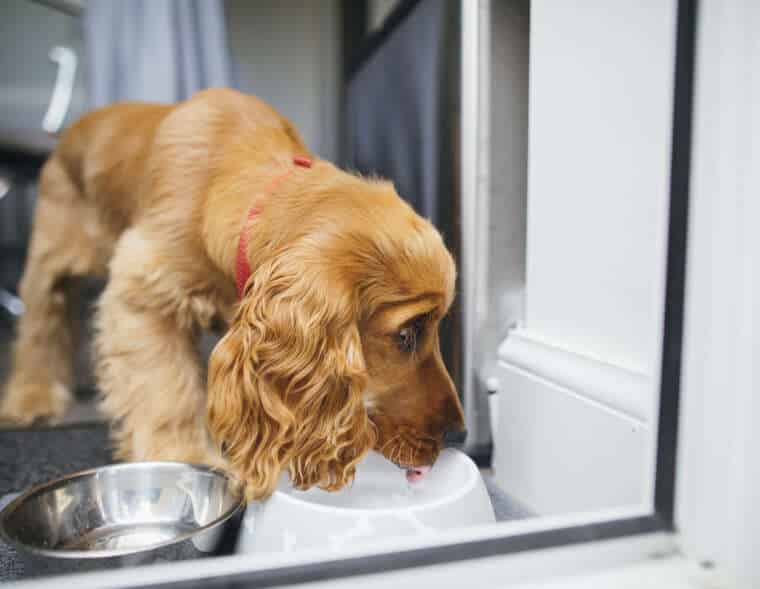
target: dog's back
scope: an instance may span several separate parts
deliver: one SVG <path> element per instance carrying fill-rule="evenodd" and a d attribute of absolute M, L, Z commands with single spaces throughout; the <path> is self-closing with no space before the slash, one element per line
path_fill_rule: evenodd
<path fill-rule="evenodd" d="M 84 116 L 65 132 L 46 167 L 60 167 L 67 175 L 83 199 L 101 213 L 107 226 L 119 232 L 134 222 L 136 214 L 149 212 L 156 200 L 184 199 L 183 208 L 195 206 L 187 202 L 199 188 L 206 185 L 210 170 L 223 170 L 228 156 L 243 149 L 245 158 L 253 164 L 258 155 L 287 150 L 293 146 L 301 153 L 309 153 L 297 132 L 289 122 L 270 106 L 257 98 L 228 89 L 216 88 L 199 92 L 186 101 L 173 105 L 138 102 L 122 102 L 92 112 Z"/>
<path fill-rule="evenodd" d="M 197 240 L 202 209 L 206 204 L 209 181 L 214 174 L 223 176 L 229 167 L 247 169 L 276 151 L 309 154 L 292 125 L 264 101 L 227 89 L 208 89 L 181 103 L 172 105 L 134 102 L 119 103 L 88 113 L 66 131 L 42 170 L 33 229 L 24 273 L 19 290 L 26 307 L 14 346 L 14 366 L 0 410 L 0 415 L 24 423 L 38 417 L 60 416 L 70 399 L 73 380 L 71 357 L 74 332 L 68 312 L 78 276 L 105 276 L 120 236 L 131 226 L 145 221 L 170 227 L 163 235 L 166 240 L 183 241 L 173 246 L 186 256 Z M 241 200 L 240 217 L 250 197 L 248 191 L 237 191 Z"/>
<path fill-rule="evenodd" d="M 175 106 L 148 103 L 131 102 L 116 104 L 90 112 L 79 120 L 64 133 L 46 168 L 60 166 L 78 190 L 78 196 L 107 214 L 107 223 L 115 229 L 121 230 L 130 223 L 137 207 L 136 199 L 138 198 L 152 144 L 161 123 Z M 40 198 L 48 197 L 47 192 L 42 192 Z"/>

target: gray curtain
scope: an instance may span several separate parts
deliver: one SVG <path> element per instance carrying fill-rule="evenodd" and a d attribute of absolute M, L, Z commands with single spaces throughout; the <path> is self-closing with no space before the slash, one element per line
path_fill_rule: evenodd
<path fill-rule="evenodd" d="M 92 0 L 86 3 L 85 19 L 85 37 L 89 64 L 90 106 L 97 107 L 120 100 L 140 100 L 170 102 L 181 100 L 206 87 L 234 86 L 233 70 L 227 42 L 227 34 L 222 0 Z"/>
<path fill-rule="evenodd" d="M 348 77 L 345 98 L 345 117 L 346 135 L 345 164 L 365 174 L 374 174 L 392 180 L 399 194 L 439 229 L 455 258 L 459 260 L 461 248 L 458 143 L 459 131 L 459 3 L 440 0 L 403 0 L 382 30 L 369 40 L 367 49 Z M 463 390 L 461 297 L 441 326 L 441 347 L 445 362 L 459 390 Z M 474 453 L 486 452 L 489 443 L 485 399 L 477 398 L 472 402 L 465 401 L 465 411 L 476 416 L 486 426 L 470 427 L 468 446 Z"/>
<path fill-rule="evenodd" d="M 378 45 L 349 78 L 346 93 L 346 121 L 349 133 L 347 153 L 348 165 L 364 173 L 376 174 L 391 179 L 399 192 L 419 213 L 432 221 L 449 238 L 453 238 L 452 221 L 456 215 L 454 197 L 451 187 L 453 170 L 450 102 L 447 87 L 452 60 L 453 30 L 451 3 L 435 0 L 407 1 L 398 10 L 411 9 L 408 15 L 387 34 Z"/>

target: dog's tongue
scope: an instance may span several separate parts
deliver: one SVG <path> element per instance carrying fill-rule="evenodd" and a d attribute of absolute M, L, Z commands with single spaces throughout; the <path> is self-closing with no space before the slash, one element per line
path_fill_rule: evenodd
<path fill-rule="evenodd" d="M 410 468 L 406 470 L 406 475 L 407 481 L 411 483 L 415 483 L 421 481 L 426 475 L 430 470 L 431 466 L 420 466 L 418 467 Z"/>

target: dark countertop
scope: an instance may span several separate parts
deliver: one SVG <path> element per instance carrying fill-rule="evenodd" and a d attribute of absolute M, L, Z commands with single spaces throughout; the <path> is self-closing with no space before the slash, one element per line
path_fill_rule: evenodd
<path fill-rule="evenodd" d="M 11 493 L 22 492 L 34 485 L 82 470 L 104 465 L 112 462 L 107 426 L 103 423 L 46 429 L 0 430 L 0 505 L 4 505 L 3 497 Z M 0 541 L 0 582 L 20 579 L 24 577 L 23 567 L 14 550 Z"/>
<path fill-rule="evenodd" d="M 49 429 L 4 430 L 0 432 L 0 496 L 10 493 L 23 491 L 36 484 L 81 470 L 107 464 L 112 462 L 107 426 L 103 424 L 91 424 Z"/>
<path fill-rule="evenodd" d="M 0 430 L 0 509 L 12 498 L 8 495 L 24 491 L 34 485 L 62 476 L 86 469 L 112 463 L 107 425 L 95 424 L 61 427 L 50 429 Z M 525 518 L 531 515 L 498 488 L 489 473 L 484 472 L 484 477 L 498 520 L 512 520 Z M 0 582 L 24 579 L 23 564 L 14 550 L 0 541 Z"/>

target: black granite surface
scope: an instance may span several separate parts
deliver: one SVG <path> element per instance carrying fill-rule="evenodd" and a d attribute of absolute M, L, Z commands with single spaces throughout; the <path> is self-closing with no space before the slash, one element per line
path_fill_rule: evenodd
<path fill-rule="evenodd" d="M 0 539 L 0 582 L 6 582 L 16 580 L 24 579 L 24 565 L 15 550 Z M 0 498 L 0 511 L 15 498 L 18 494 L 8 494 Z"/>
<path fill-rule="evenodd" d="M 36 484 L 89 468 L 105 465 L 113 462 L 110 450 L 107 425 L 103 424 L 92 424 L 49 429 L 0 431 L 0 509 L 17 493 L 24 491 Z M 483 473 L 496 516 L 499 521 L 522 519 L 533 515 L 499 489 L 490 473 Z M 0 582 L 24 579 L 23 565 L 14 550 L 0 540 Z"/>
<path fill-rule="evenodd" d="M 85 469 L 104 465 L 112 462 L 107 426 L 103 424 L 47 429 L 6 430 L 0 432 L 0 508 L 10 499 L 9 495 L 24 491 L 34 485 Z M 24 578 L 23 566 L 14 550 L 0 541 L 0 582 Z"/>
<path fill-rule="evenodd" d="M 67 474 L 81 470 L 112 463 L 107 425 L 103 424 L 88 425 L 49 429 L 29 430 L 10 430 L 0 431 L 0 496 L 13 492 L 23 491 L 33 485 Z"/>

